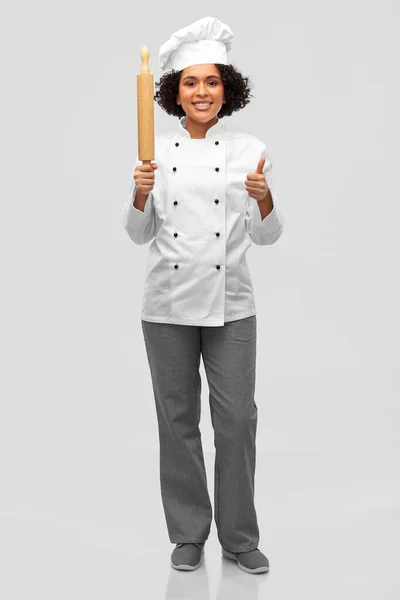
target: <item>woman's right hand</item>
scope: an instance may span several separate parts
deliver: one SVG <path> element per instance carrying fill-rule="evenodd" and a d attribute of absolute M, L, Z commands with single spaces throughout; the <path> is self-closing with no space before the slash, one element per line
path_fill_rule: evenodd
<path fill-rule="evenodd" d="M 159 167 L 154 163 L 149 164 L 144 164 L 137 166 L 134 170 L 134 178 L 138 194 L 145 195 L 147 196 L 152 190 L 154 186 L 155 178 L 155 170 Z"/>

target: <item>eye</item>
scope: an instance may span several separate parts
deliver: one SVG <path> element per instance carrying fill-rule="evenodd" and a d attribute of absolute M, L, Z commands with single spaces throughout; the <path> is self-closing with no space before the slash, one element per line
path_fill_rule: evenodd
<path fill-rule="evenodd" d="M 188 82 L 184 85 L 190 86 L 191 88 L 192 83 L 194 86 L 194 82 Z M 216 85 L 212 86 L 214 87 L 219 84 L 215 81 L 211 81 L 208 83 L 212 83 Z"/>

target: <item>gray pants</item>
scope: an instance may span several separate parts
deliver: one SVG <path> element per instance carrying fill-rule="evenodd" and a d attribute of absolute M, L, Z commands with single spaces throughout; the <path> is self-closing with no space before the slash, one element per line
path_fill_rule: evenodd
<path fill-rule="evenodd" d="M 159 434 L 161 496 L 170 540 L 173 543 L 204 542 L 209 536 L 212 519 L 212 509 L 208 491 L 199 424 L 201 411 L 201 398 L 200 355 L 202 355 L 210 392 L 209 397 L 211 419 L 214 432 L 215 457 L 214 470 L 214 516 L 219 540 L 223 548 L 232 552 L 245 552 L 258 548 L 259 532 L 254 501 L 254 483 L 256 456 L 257 407 L 254 398 L 255 387 L 257 322 L 255 315 L 218 326 L 192 326 L 141 321 L 154 392 Z"/>

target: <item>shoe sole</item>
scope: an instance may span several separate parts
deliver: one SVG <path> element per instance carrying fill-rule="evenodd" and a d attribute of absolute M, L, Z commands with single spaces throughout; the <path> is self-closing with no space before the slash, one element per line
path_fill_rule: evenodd
<path fill-rule="evenodd" d="M 201 557 L 204 553 L 204 547 L 201 552 L 200 559 L 199 563 L 196 565 L 190 565 L 186 564 L 176 565 L 171 561 L 171 565 L 174 569 L 181 570 L 194 570 L 198 568 L 200 566 L 201 562 Z"/>
<path fill-rule="evenodd" d="M 250 569 L 241 564 L 236 555 L 222 548 L 222 555 L 228 559 L 236 561 L 240 569 L 246 572 L 251 573 L 257 573 L 268 572 L 269 570 L 269 566 L 262 566 L 254 569 Z"/>

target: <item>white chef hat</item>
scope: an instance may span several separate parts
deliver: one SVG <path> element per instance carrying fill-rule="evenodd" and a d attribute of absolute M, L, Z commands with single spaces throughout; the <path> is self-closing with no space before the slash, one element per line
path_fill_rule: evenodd
<path fill-rule="evenodd" d="M 159 66 L 162 74 L 173 69 L 178 71 L 192 65 L 199 64 L 229 64 L 227 58 L 227 54 L 231 47 L 231 40 L 235 37 L 229 26 L 223 23 L 216 18 L 210 17 L 205 17 L 175 32 L 168 41 L 161 45 L 159 52 Z"/>

